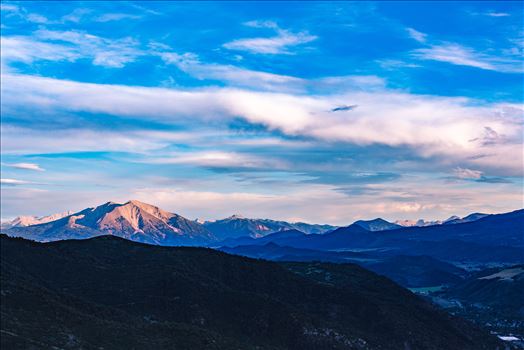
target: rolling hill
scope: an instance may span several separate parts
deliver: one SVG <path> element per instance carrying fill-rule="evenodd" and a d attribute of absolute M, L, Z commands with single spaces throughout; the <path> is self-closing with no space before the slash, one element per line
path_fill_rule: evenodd
<path fill-rule="evenodd" d="M 39 243 L 1 235 L 1 301 L 2 329 L 1 346 L 6 349 L 21 348 L 47 349 L 51 348 L 116 349 L 339 349 L 503 349 L 497 338 L 476 328 L 467 322 L 450 316 L 387 279 L 351 264 L 299 263 L 283 264 L 234 256 L 204 248 L 177 248 L 146 245 L 111 236 L 96 237 L 92 239 Z"/>

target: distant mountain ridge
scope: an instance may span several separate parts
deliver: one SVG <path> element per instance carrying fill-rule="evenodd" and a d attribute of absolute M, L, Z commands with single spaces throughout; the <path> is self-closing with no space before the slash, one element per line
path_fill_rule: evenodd
<path fill-rule="evenodd" d="M 309 234 L 318 234 L 333 230 L 336 226 L 311 224 L 299 222 L 292 223 L 267 219 L 251 219 L 236 215 L 220 220 L 201 223 L 196 220 L 190 220 L 177 214 L 168 212 L 152 205 L 135 200 L 131 200 L 123 204 L 108 202 L 93 208 L 88 208 L 75 213 L 69 212 L 40 218 L 32 217 L 24 217 L 2 226 L 2 232 L 12 236 L 17 236 L 42 242 L 69 239 L 84 239 L 107 234 L 113 235 L 139 242 L 161 245 L 209 245 L 224 239 L 262 237 L 273 233 L 291 230 L 295 230 Z"/>
<path fill-rule="evenodd" d="M 256 219 L 246 218 L 240 215 L 234 215 L 224 219 L 213 221 L 208 221 L 204 222 L 204 226 L 210 231 L 219 239 L 244 237 L 259 238 L 275 232 L 286 230 L 298 230 L 307 234 L 320 234 L 332 230 L 337 227 L 330 225 L 324 225 L 301 223 L 302 222 L 293 223 L 268 219 Z"/>
<path fill-rule="evenodd" d="M 522 262 L 524 258 L 522 252 L 524 245 L 524 210 L 518 210 L 513 212 L 486 216 L 478 220 L 462 223 L 421 227 L 405 227 L 392 230 L 374 231 L 369 231 L 356 223 L 345 227 L 341 227 L 321 235 L 295 235 L 284 237 L 270 236 L 249 241 L 241 241 L 236 245 L 243 246 L 241 250 L 246 251 L 246 245 L 263 245 L 271 242 L 283 247 L 288 247 L 321 251 L 365 251 L 381 257 L 400 255 L 426 255 L 436 259 L 448 262 L 476 262 L 481 263 L 494 262 L 517 263 Z M 234 253 L 235 242 L 230 241 L 223 245 L 228 247 L 228 252 Z"/>
<path fill-rule="evenodd" d="M 7 229 L 13 227 L 23 227 L 40 224 L 49 222 L 54 221 L 69 215 L 73 214 L 73 211 L 65 211 L 67 212 L 58 213 L 50 215 L 40 217 L 36 216 L 19 216 L 14 219 L 10 221 L 2 222 L 1 227 L 3 229 Z"/>
<path fill-rule="evenodd" d="M 355 224 L 364 228 L 369 231 L 380 231 L 396 229 L 400 228 L 403 226 L 393 223 L 392 223 L 380 218 L 375 218 L 377 219 L 369 220 L 359 220 L 354 223 Z"/>
<path fill-rule="evenodd" d="M 462 223 L 471 222 L 481 219 L 489 215 L 490 214 L 478 213 L 472 213 L 465 217 L 461 218 L 457 217 L 453 217 L 443 222 L 445 225 Z"/>
<path fill-rule="evenodd" d="M 427 248 L 420 246 L 435 240 L 441 245 L 444 238 L 450 240 L 464 240 L 463 230 L 456 231 L 452 227 L 457 225 L 474 224 L 480 221 L 487 222 L 489 227 L 490 218 L 499 216 L 476 213 L 471 214 L 463 218 L 453 217 L 442 224 L 420 227 L 406 227 L 378 218 L 371 220 L 359 220 L 346 227 L 312 224 L 299 222 L 295 223 L 266 219 L 252 219 L 236 215 L 220 220 L 201 223 L 161 209 L 155 206 L 134 200 L 122 204 L 108 202 L 97 207 L 85 209 L 76 213 L 64 213 L 37 219 L 36 225 L 30 220 L 14 223 L 7 228 L 3 226 L 1 231 L 11 236 L 18 236 L 38 241 L 53 241 L 67 239 L 83 239 L 101 235 L 109 234 L 144 243 L 170 246 L 177 245 L 221 246 L 258 245 L 273 242 L 281 245 L 299 248 L 326 250 L 344 248 L 371 248 L 391 246 L 392 240 L 409 240 L 411 245 L 399 244 L 405 249 L 413 249 L 419 254 L 425 255 Z M 482 230 L 486 231 L 482 239 L 488 238 L 494 227 L 487 229 L 483 223 L 475 228 L 475 232 Z M 513 256 L 514 252 L 496 250 L 495 254 Z M 421 232 L 432 232 L 422 234 L 423 242 L 411 235 Z M 457 232 L 458 234 L 441 234 L 441 232 Z M 520 239 L 513 237 L 513 241 L 518 243 Z M 493 244 L 498 244 L 496 238 Z M 440 256 L 436 258 L 447 260 Z"/>
<path fill-rule="evenodd" d="M 24 227 L 14 227 L 4 231 L 9 235 L 22 237 L 40 241 L 50 241 L 66 239 L 83 239 L 101 235 L 109 234 L 135 241 L 146 243 L 162 245 L 199 245 L 215 240 L 213 234 L 200 224 L 176 214 L 165 211 L 155 206 L 133 200 L 122 204 L 109 202 L 94 208 L 88 208 L 73 214 L 51 222 Z"/>
<path fill-rule="evenodd" d="M 420 227 L 437 225 L 448 224 L 453 224 L 469 222 L 475 221 L 491 214 L 477 213 L 472 213 L 462 218 L 458 217 L 459 216 L 454 215 L 445 220 L 427 221 L 423 219 L 413 220 L 396 220 L 395 224 L 405 227 L 409 227 L 414 226 Z"/>

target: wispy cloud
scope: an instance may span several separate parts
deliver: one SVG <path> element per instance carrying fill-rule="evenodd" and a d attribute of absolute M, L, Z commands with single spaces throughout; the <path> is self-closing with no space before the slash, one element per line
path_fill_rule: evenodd
<path fill-rule="evenodd" d="M 94 18 L 94 21 L 99 22 L 108 22 L 113 21 L 128 20 L 139 19 L 142 17 L 138 15 L 129 14 L 125 13 L 107 13 L 101 15 Z"/>
<path fill-rule="evenodd" d="M 455 43 L 442 43 L 444 44 L 431 45 L 430 47 L 417 49 L 412 52 L 412 56 L 418 59 L 440 61 L 450 63 L 455 65 L 468 66 L 486 70 L 497 71 L 507 73 L 520 73 L 524 72 L 524 65 L 522 59 L 517 57 L 500 55 L 501 56 L 492 56 Z"/>
<path fill-rule="evenodd" d="M 309 79 L 248 69 L 237 66 L 211 63 L 205 63 L 201 62 L 196 54 L 190 53 L 179 54 L 171 51 L 171 48 L 163 48 L 168 51 L 160 52 L 153 52 L 153 54 L 158 55 L 168 64 L 173 64 L 186 73 L 198 79 L 205 80 L 216 80 L 228 83 L 233 86 L 243 87 L 247 87 L 258 90 L 267 90 L 283 92 L 292 92 L 319 91 L 330 92 L 335 90 L 340 91 L 351 89 L 359 89 L 366 90 L 383 88 L 386 84 L 384 79 L 374 75 L 356 75 L 325 77 L 316 79 Z"/>
<path fill-rule="evenodd" d="M 1 10 L 5 12 L 9 12 L 29 22 L 40 24 L 56 24 L 79 23 L 87 21 L 100 22 L 108 22 L 124 20 L 133 20 L 142 18 L 142 16 L 137 14 L 116 12 L 102 13 L 97 13 L 89 8 L 77 8 L 62 17 L 51 19 L 39 13 L 30 12 L 24 7 L 11 4 L 2 4 Z M 153 11 L 151 13 L 158 14 Z M 142 10 L 144 8 L 138 8 Z"/>
<path fill-rule="evenodd" d="M 13 168 L 28 170 L 37 171 L 43 171 L 45 170 L 38 165 L 39 164 L 31 163 L 2 163 L 2 165 Z"/>
<path fill-rule="evenodd" d="M 2 153 L 11 155 L 71 152 L 98 152 L 102 151 L 125 152 L 132 152 L 138 154 L 167 147 L 172 142 L 178 142 L 187 141 L 187 135 L 178 136 L 175 132 L 170 134 L 142 131 L 129 131 L 95 130 L 76 128 L 48 130 L 7 126 L 2 126 Z"/>
<path fill-rule="evenodd" d="M 93 12 L 91 9 L 85 8 L 79 8 L 75 9 L 70 13 L 66 15 L 61 18 L 61 22 L 68 22 L 79 23 L 87 16 Z"/>
<path fill-rule="evenodd" d="M 179 54 L 172 52 L 162 52 L 158 54 L 166 63 L 176 65 L 179 69 L 199 79 L 217 80 L 227 82 L 239 86 L 258 87 L 262 89 L 274 89 L 292 91 L 306 84 L 303 79 L 295 77 L 264 72 L 247 69 L 231 65 L 211 64 L 201 63 L 197 55 L 189 53 Z"/>
<path fill-rule="evenodd" d="M 223 45 L 223 47 L 232 50 L 245 51 L 257 54 L 291 54 L 290 48 L 296 46 L 304 44 L 315 40 L 317 37 L 306 32 L 295 32 L 297 33 L 282 29 L 274 22 L 270 21 L 251 21 L 244 24 L 248 26 L 258 28 L 267 28 L 274 29 L 278 35 L 270 37 L 247 38 L 234 40 Z"/>
<path fill-rule="evenodd" d="M 31 13 L 26 16 L 26 17 L 28 21 L 35 23 L 41 24 L 45 24 L 49 22 L 48 18 L 42 15 L 34 13 Z"/>
<path fill-rule="evenodd" d="M 509 13 L 501 12 L 487 12 L 483 14 L 490 17 L 509 17 L 510 15 Z"/>
<path fill-rule="evenodd" d="M 427 34 L 423 33 L 412 28 L 406 28 L 406 30 L 409 36 L 413 39 L 417 41 L 422 43 L 426 42 L 427 38 Z"/>
<path fill-rule="evenodd" d="M 454 173 L 457 178 L 462 179 L 472 179 L 477 180 L 481 178 L 482 177 L 482 173 L 481 171 L 458 167 L 454 169 Z"/>
<path fill-rule="evenodd" d="M 0 5 L 0 9 L 1 11 L 10 12 L 15 12 L 19 11 L 19 7 L 17 5 L 11 4 L 1 3 Z"/>
<path fill-rule="evenodd" d="M 150 157 L 144 162 L 156 164 L 188 164 L 212 168 L 225 168 L 248 169 L 254 168 L 265 169 L 271 169 L 284 168 L 288 166 L 284 162 L 266 157 L 243 153 L 218 151 L 200 151 L 196 152 L 189 152 L 178 154 L 174 154 L 162 157 L 151 158 Z"/>
<path fill-rule="evenodd" d="M 2 37 L 1 43 L 2 53 L 1 51 L 2 59 L 7 62 L 12 61 L 19 61 L 30 63 L 36 60 L 63 61 L 74 61 L 87 58 L 92 60 L 93 64 L 113 68 L 119 68 L 145 54 L 139 47 L 139 43 L 135 40 L 129 37 L 118 39 L 109 39 L 74 30 L 68 31 L 53 31 L 44 29 L 36 32 L 34 37 L 24 36 L 16 36 Z"/>
<path fill-rule="evenodd" d="M 93 64 L 102 66 L 118 68 L 122 67 L 127 63 L 134 61 L 137 57 L 143 54 L 137 47 L 139 43 L 134 39 L 129 37 L 118 39 L 108 39 L 78 31 L 58 31 L 40 30 L 36 32 L 36 36 L 41 39 L 72 44 L 74 44 L 76 49 L 79 50 L 83 57 L 90 56 L 93 58 Z"/>
<path fill-rule="evenodd" d="M 3 62 L 20 61 L 18 62 L 30 63 L 36 60 L 61 61 L 73 61 L 80 58 L 81 56 L 77 50 L 69 48 L 59 44 L 53 43 L 36 41 L 30 38 L 22 36 L 12 36 L 10 37 L 2 37 L 0 44 L 1 46 L 1 56 Z"/>
<path fill-rule="evenodd" d="M 20 185 L 31 184 L 35 184 L 34 182 L 16 179 L 8 178 L 1 178 L 0 181 L 1 184 L 10 185 Z"/>
<path fill-rule="evenodd" d="M 491 177 L 485 176 L 483 172 L 478 170 L 469 169 L 465 168 L 458 167 L 453 170 L 456 179 L 472 181 L 482 183 L 499 184 L 503 184 L 511 183 L 513 182 L 506 178 L 496 177 Z"/>

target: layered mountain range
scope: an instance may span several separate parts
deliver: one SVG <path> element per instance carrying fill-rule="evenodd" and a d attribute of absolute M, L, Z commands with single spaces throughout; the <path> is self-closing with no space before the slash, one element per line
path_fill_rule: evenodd
<path fill-rule="evenodd" d="M 475 213 L 462 218 L 454 217 L 437 224 L 404 226 L 378 218 L 371 220 L 360 220 L 344 227 L 247 218 L 237 215 L 221 220 L 200 223 L 136 200 L 132 200 L 122 204 L 110 202 L 77 212 L 27 220 L 19 219 L 1 230 L 8 235 L 42 242 L 81 239 L 80 245 L 64 242 L 67 251 L 88 249 L 88 260 L 104 266 L 109 258 L 94 253 L 99 249 L 111 255 L 114 247 L 135 252 L 149 249 L 127 244 L 115 237 L 95 237 L 109 235 L 137 242 L 165 246 L 208 246 L 231 254 L 260 259 L 271 260 L 309 279 L 319 271 L 325 271 L 321 284 L 334 283 L 333 278 L 351 270 L 346 263 L 355 264 L 387 277 L 411 290 L 438 291 L 430 295 L 433 302 L 482 325 L 489 325 L 493 314 L 498 321 L 497 325 L 489 329 L 499 334 L 524 334 L 521 323 L 517 322 L 522 313 L 511 311 L 516 288 L 522 283 L 522 267 L 511 270 L 492 270 L 477 276 L 474 271 L 494 266 L 505 267 L 524 263 L 524 210 L 492 215 Z M 251 344 L 262 344 L 261 349 L 268 345 L 262 340 L 248 337 L 237 344 L 231 339 L 238 339 L 238 333 L 252 332 L 240 325 L 232 331 L 235 336 L 222 338 L 216 336 L 223 329 L 198 325 L 208 321 L 214 306 L 210 304 L 199 310 L 202 300 L 194 299 L 197 318 L 180 319 L 169 314 L 164 330 L 152 329 L 149 321 L 137 328 L 137 342 L 148 337 L 141 333 L 145 329 L 155 332 L 168 343 L 193 339 L 191 344 L 205 347 L 213 343 L 240 348 L 251 348 Z M 74 301 L 86 295 L 71 295 L 71 285 L 57 291 L 71 302 L 53 304 L 57 300 L 52 297 L 54 286 L 42 285 L 26 276 L 13 287 L 18 290 L 51 291 L 47 297 L 49 304 L 63 311 L 62 317 L 76 317 L 86 309 L 97 308 L 104 309 L 103 300 L 93 299 L 86 305 Z M 144 310 L 143 314 L 130 316 L 119 306 L 110 305 L 118 315 L 118 319 L 102 317 L 94 321 L 102 328 L 109 323 L 116 327 L 115 332 L 136 317 L 159 322 L 151 313 L 158 305 L 149 301 L 151 309 Z M 213 276 L 213 280 L 195 281 L 182 276 L 170 287 L 182 285 L 190 288 L 184 292 L 197 293 L 201 284 L 208 286 L 217 283 L 226 289 L 230 288 L 231 278 L 237 280 L 248 263 L 232 276 Z M 330 348 L 337 339 L 354 339 L 352 334 L 337 329 L 320 348 Z M 45 248 L 27 251 L 28 256 L 35 254 L 35 264 L 40 257 L 39 252 L 49 251 L 49 260 L 63 248 L 58 241 L 51 249 Z M 204 335 L 211 343 L 201 344 L 198 336 L 186 335 L 180 339 L 169 336 L 172 329 L 185 330 L 192 334 Z M 199 253 L 192 257 L 182 254 L 177 262 L 189 266 L 208 254 Z M 34 327 L 30 315 L 19 314 L 18 307 L 5 311 L 23 319 L 27 316 L 27 327 Z M 485 304 L 481 313 L 476 306 L 489 300 L 510 300 L 505 306 Z M 311 311 L 309 306 L 293 304 L 292 308 L 301 314 Z M 150 253 L 171 255 L 163 247 L 151 247 Z M 189 272 L 201 275 L 211 266 L 205 265 Z M 5 270 L 15 279 L 22 275 L 13 272 L 9 261 Z M 141 291 L 137 289 L 129 302 L 137 304 Z M 154 285 L 155 290 L 162 290 L 165 279 L 160 278 Z M 41 310 L 39 321 L 49 321 L 46 313 L 50 310 Z M 294 282 L 293 277 L 288 276 L 282 280 L 283 286 Z M 52 334 L 44 334 L 53 344 L 60 343 Z M 28 301 L 20 298 L 8 302 L 23 305 Z M 79 328 L 75 334 L 80 340 L 85 329 Z M 18 248 L 18 241 L 4 240 L 8 244 Z M 246 322 L 259 322 L 258 315 L 255 319 L 245 316 Z M 195 312 L 192 308 L 182 309 L 188 316 Z M 244 290 L 236 290 L 233 295 L 244 295 Z M 114 346 L 109 337 L 103 343 Z M 336 304 L 327 307 L 335 310 L 341 306 Z M 17 337 L 11 339 L 9 345 L 16 344 Z M 28 265 L 28 276 L 35 275 Z M 343 319 L 330 319 L 328 323 L 338 322 Z M 31 247 L 30 243 L 20 243 L 22 247 Z M 422 338 L 420 343 L 423 349 L 427 344 Z M 369 342 L 372 336 L 359 337 Z M 351 343 L 349 348 L 358 348 L 357 343 Z M 354 283 L 353 277 L 341 277 Z M 166 294 L 166 304 L 173 297 Z M 275 295 L 275 299 L 282 300 L 283 295 Z M 129 286 L 129 281 L 122 280 L 123 285 Z M 184 250 L 171 250 L 178 254 Z M 282 319 L 285 325 L 290 319 Z M 213 323 L 220 324 L 218 317 Z M 296 334 L 291 331 L 286 337 Z M 78 322 L 87 321 L 79 317 Z M 190 322 L 181 326 L 179 322 Z"/>
<path fill-rule="evenodd" d="M 108 202 L 97 207 L 85 209 L 76 213 L 68 212 L 41 217 L 23 216 L 2 224 L 1 230 L 9 235 L 22 237 L 39 241 L 51 241 L 65 239 L 80 239 L 109 234 L 140 242 L 162 245 L 217 245 L 220 241 L 229 246 L 232 242 L 247 243 L 251 239 L 259 239 L 281 231 L 297 231 L 309 235 L 318 235 L 336 232 L 339 228 L 335 226 L 273 220 L 245 218 L 237 214 L 221 220 L 200 222 L 163 210 L 155 206 L 135 200 L 131 200 L 123 204 Z M 366 232 L 375 232 L 402 229 L 406 222 L 402 224 L 392 223 L 380 218 L 370 220 L 359 220 L 348 227 L 361 228 Z M 455 224 L 475 221 L 487 215 L 475 213 L 463 218 L 453 217 L 439 224 Z M 417 224 L 413 226 L 428 226 Z"/>
<path fill-rule="evenodd" d="M 405 227 L 378 218 L 373 220 L 360 220 L 346 227 L 337 227 L 261 219 L 249 219 L 236 215 L 222 220 L 200 223 L 135 200 L 121 204 L 110 202 L 50 221 L 28 226 L 17 226 L 2 230 L 7 234 L 43 242 L 67 239 L 84 239 L 102 235 L 112 235 L 143 243 L 170 246 L 211 246 L 234 254 L 280 261 L 306 261 L 353 262 L 384 274 L 407 287 L 419 287 L 434 284 L 447 284 L 456 282 L 461 274 L 451 273 L 444 263 L 464 265 L 511 264 L 524 263 L 523 251 L 524 247 L 524 210 L 495 215 L 473 214 L 461 219 L 456 217 L 441 225 Z"/>
<path fill-rule="evenodd" d="M 248 250 L 246 246 L 257 247 L 257 257 L 263 257 L 264 246 L 270 243 L 283 247 L 293 248 L 295 256 L 298 249 L 321 251 L 323 256 L 331 254 L 332 258 L 328 261 L 340 261 L 338 253 L 344 251 L 361 252 L 368 259 L 384 258 L 401 255 L 425 255 L 437 259 L 454 263 L 521 263 L 524 259 L 523 255 L 524 241 L 524 210 L 518 210 L 510 213 L 485 216 L 475 221 L 445 225 L 398 228 L 393 230 L 371 231 L 365 228 L 358 222 L 346 227 L 341 227 L 322 235 L 300 235 L 296 234 L 283 236 L 269 235 L 263 238 L 247 240 L 227 241 L 225 245 L 228 252 L 241 254 Z M 275 247 L 271 246 L 269 250 L 273 251 Z"/>

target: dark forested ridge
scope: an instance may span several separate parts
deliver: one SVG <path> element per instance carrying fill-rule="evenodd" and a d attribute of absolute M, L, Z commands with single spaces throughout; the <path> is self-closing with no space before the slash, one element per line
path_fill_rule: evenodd
<path fill-rule="evenodd" d="M 352 264 L 301 263 L 283 264 L 234 256 L 204 248 L 176 248 L 145 245 L 110 236 L 103 236 L 83 241 L 62 241 L 44 244 L 1 235 L 1 279 L 2 349 L 32 348 L 101 349 L 367 349 L 501 349 L 498 339 L 459 319 L 455 319 L 387 279 Z"/>

